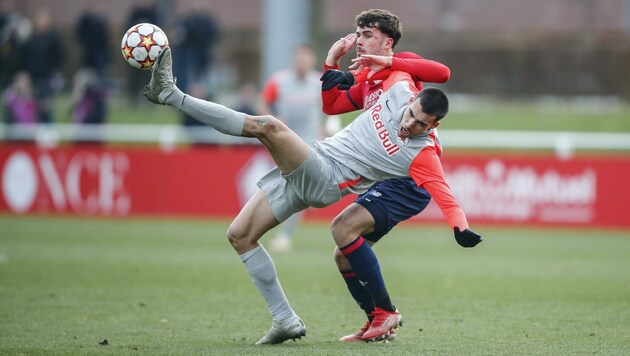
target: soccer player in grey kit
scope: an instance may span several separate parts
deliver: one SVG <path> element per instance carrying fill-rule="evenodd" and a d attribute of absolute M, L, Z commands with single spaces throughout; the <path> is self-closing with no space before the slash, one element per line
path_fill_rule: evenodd
<path fill-rule="evenodd" d="M 267 149 L 277 166 L 257 182 L 260 188 L 241 210 L 228 229 L 228 240 L 236 251 L 266 303 L 272 317 L 272 327 L 256 344 L 276 344 L 291 339 L 299 339 L 307 333 L 304 323 L 290 306 L 278 279 L 273 261 L 262 245 L 258 241 L 268 231 L 293 214 L 309 207 L 325 207 L 338 201 L 346 194 L 364 192 L 377 182 L 391 178 L 410 177 L 427 189 L 442 211 L 458 240 L 468 240 L 474 247 L 482 237 L 470 229 L 464 213 L 453 197 L 445 181 L 439 157 L 439 143 L 432 131 L 449 110 L 447 96 L 438 89 L 428 88 L 416 94 L 410 77 L 393 85 L 370 110 L 361 114 L 348 126 L 333 136 L 309 145 L 279 120 L 271 116 L 253 116 L 237 112 L 221 105 L 189 96 L 177 88 L 172 73 L 171 48 L 165 48 L 152 69 L 152 77 L 143 94 L 153 103 L 172 106 L 227 135 L 257 138 Z M 348 246 L 338 246 L 344 250 L 360 280 L 369 282 L 371 278 L 371 248 L 361 237 L 335 236 L 335 241 L 352 241 Z M 370 341 L 385 338 L 403 319 L 396 310 L 388 315 L 381 330 L 376 330 Z"/>

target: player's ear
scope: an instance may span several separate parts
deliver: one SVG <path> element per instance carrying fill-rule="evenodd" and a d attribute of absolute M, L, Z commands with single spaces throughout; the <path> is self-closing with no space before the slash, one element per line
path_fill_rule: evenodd
<path fill-rule="evenodd" d="M 432 126 L 432 128 L 436 128 L 440 125 L 441 121 L 436 120 L 436 122 L 435 120 Z"/>
<path fill-rule="evenodd" d="M 388 51 L 392 50 L 393 48 L 394 41 L 393 38 L 389 37 L 387 37 L 385 42 L 384 45 L 385 49 Z"/>

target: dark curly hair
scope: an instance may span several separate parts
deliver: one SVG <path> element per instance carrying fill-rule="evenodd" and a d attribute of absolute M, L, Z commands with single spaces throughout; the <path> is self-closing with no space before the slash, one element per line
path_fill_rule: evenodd
<path fill-rule="evenodd" d="M 382 32 L 393 39 L 393 43 L 392 48 L 395 47 L 402 36 L 402 26 L 398 17 L 389 11 L 381 9 L 371 9 L 362 12 L 355 17 L 355 26 L 360 27 L 378 28 Z"/>

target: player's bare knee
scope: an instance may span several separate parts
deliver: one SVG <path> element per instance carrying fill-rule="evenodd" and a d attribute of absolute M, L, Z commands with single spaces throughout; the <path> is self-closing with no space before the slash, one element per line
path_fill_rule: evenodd
<path fill-rule="evenodd" d="M 236 234 L 234 230 L 230 227 L 231 228 L 228 228 L 226 236 L 231 245 L 236 249 L 239 244 L 240 239 L 238 234 Z"/>
<path fill-rule="evenodd" d="M 333 233 L 333 237 L 334 235 L 339 233 L 342 227 L 343 218 L 341 215 L 337 215 L 333 220 L 330 227 L 332 235 Z"/>
<path fill-rule="evenodd" d="M 247 239 L 243 229 L 237 228 L 232 225 L 228 229 L 227 234 L 227 238 L 230 243 L 235 250 L 239 253 L 243 253 L 247 251 L 250 244 Z"/>
<path fill-rule="evenodd" d="M 335 241 L 339 247 L 343 247 L 347 243 L 351 242 L 352 239 L 358 237 L 353 232 L 352 226 L 349 225 L 343 214 L 340 214 L 334 219 L 331 225 L 331 233 Z M 347 240 L 350 239 L 350 241 Z"/>

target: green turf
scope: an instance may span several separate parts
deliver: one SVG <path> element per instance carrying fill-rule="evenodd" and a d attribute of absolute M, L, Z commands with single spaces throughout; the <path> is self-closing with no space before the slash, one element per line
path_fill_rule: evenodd
<path fill-rule="evenodd" d="M 326 224 L 303 224 L 293 252 L 274 256 L 278 273 L 291 303 L 309 327 L 306 339 L 275 346 L 253 346 L 270 325 L 270 316 L 244 268 L 224 237 L 227 221 L 19 217 L 0 214 L 0 354 L 19 355 L 53 354 L 172 355 L 341 355 L 389 354 L 404 355 L 434 354 L 449 355 L 571 355 L 590 354 L 613 355 L 630 354 L 630 234 L 626 231 L 476 227 L 485 237 L 485 242 L 471 250 L 458 247 L 444 225 L 401 226 L 376 247 L 392 297 L 406 320 L 395 342 L 387 344 L 341 344 L 337 338 L 358 328 L 363 322 L 362 314 L 350 298 L 331 260 L 333 244 Z M 107 338 L 109 345 L 98 345 Z"/>

